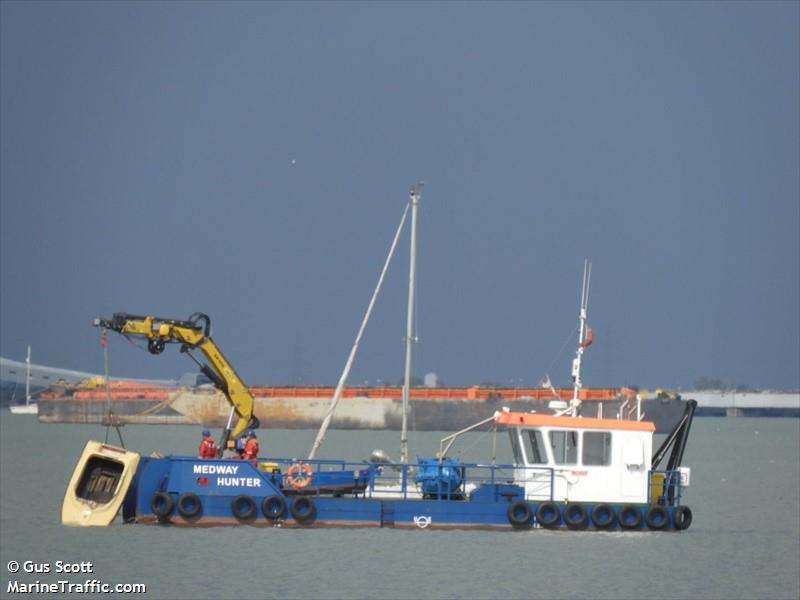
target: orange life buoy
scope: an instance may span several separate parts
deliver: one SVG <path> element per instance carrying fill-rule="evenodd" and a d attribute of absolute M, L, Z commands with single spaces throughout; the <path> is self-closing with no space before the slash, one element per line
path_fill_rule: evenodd
<path fill-rule="evenodd" d="M 300 463 L 295 463 L 290 466 L 287 471 L 286 476 L 287 483 L 292 487 L 296 489 L 301 489 L 306 487 L 311 483 L 313 475 L 312 465 Z"/>

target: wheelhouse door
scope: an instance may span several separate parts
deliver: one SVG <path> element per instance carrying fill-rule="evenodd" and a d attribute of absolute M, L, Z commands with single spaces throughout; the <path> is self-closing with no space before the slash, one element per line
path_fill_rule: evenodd
<path fill-rule="evenodd" d="M 509 431 L 517 468 L 515 470 L 514 477 L 517 482 L 525 487 L 526 498 L 537 500 L 547 500 L 552 498 L 553 488 L 552 470 L 548 465 L 548 457 L 543 432 L 538 429 L 513 428 Z"/>

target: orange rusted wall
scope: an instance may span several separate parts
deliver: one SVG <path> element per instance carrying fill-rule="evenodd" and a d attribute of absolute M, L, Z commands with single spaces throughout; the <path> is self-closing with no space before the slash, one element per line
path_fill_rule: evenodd
<path fill-rule="evenodd" d="M 422 387 L 412 388 L 409 393 L 410 400 L 441 400 L 445 399 L 483 401 L 494 399 L 513 400 L 546 400 L 553 397 L 552 390 L 540 388 L 501 388 L 472 386 L 466 387 L 427 388 Z M 108 390 L 104 387 L 68 387 L 62 390 L 54 388 L 42 394 L 42 398 L 61 397 L 72 397 L 78 399 L 101 399 L 109 397 L 113 399 L 140 398 L 164 400 L 180 388 L 172 388 L 126 381 L 111 381 Z M 252 395 L 257 398 L 331 398 L 335 391 L 335 387 L 323 386 L 254 386 L 249 388 Z M 402 399 L 402 387 L 347 387 L 342 392 L 342 398 L 366 397 L 380 399 Z M 633 390 L 626 388 L 583 388 L 578 395 L 582 401 L 597 401 L 610 400 L 621 396 L 630 397 L 636 395 Z M 573 390 L 569 388 L 556 389 L 559 398 L 566 400 L 573 396 Z"/>

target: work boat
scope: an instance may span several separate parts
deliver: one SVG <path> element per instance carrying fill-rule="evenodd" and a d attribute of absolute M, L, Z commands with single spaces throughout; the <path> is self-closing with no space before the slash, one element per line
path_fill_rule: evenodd
<path fill-rule="evenodd" d="M 682 499 L 690 481 L 690 469 L 680 466 L 695 407 L 694 401 L 687 401 L 685 414 L 659 449 L 653 454 L 654 425 L 649 422 L 498 411 L 490 418 L 442 440 L 438 454 L 409 464 L 261 458 L 255 460 L 194 458 L 185 456 L 147 457 L 112 445 L 88 442 L 70 482 L 62 510 L 62 522 L 69 525 L 108 525 L 121 508 L 124 522 L 183 526 L 238 525 L 285 527 L 329 527 L 462 528 L 524 530 L 535 528 L 582 530 L 687 530 L 693 515 Z M 498 433 L 506 430 L 514 458 L 513 464 L 466 463 L 446 455 L 453 442 L 463 433 L 487 424 Z M 657 468 L 670 453 L 664 469 Z"/>
<path fill-rule="evenodd" d="M 150 353 L 160 354 L 168 343 L 181 343 L 181 351 L 190 356 L 225 395 L 232 409 L 215 458 L 143 456 L 105 442 L 88 441 L 70 480 L 62 506 L 62 523 L 69 525 L 110 525 L 121 510 L 125 523 L 154 523 L 193 526 L 240 524 L 285 527 L 343 526 L 530 529 L 537 528 L 652 530 L 681 530 L 689 528 L 693 515 L 682 499 L 690 480 L 690 470 L 681 464 L 697 402 L 687 400 L 684 413 L 662 445 L 653 453 L 655 425 L 650 421 L 582 417 L 579 397 L 553 415 L 502 410 L 468 428 L 442 439 L 435 456 L 393 463 L 384 455 L 373 453 L 373 459 L 356 462 L 316 459 L 313 452 L 304 460 L 269 457 L 242 459 L 231 449 L 244 431 L 260 425 L 253 414 L 253 397 L 211 337 L 209 316 L 198 312 L 182 321 L 117 313 L 110 319 L 98 319 L 96 325 L 132 337 L 145 337 Z M 514 462 L 467 463 L 447 455 L 460 436 L 469 432 L 489 427 L 496 435 L 507 431 Z M 204 354 L 207 364 L 194 357 L 195 349 Z M 669 453 L 664 469 L 659 468 Z"/>
<path fill-rule="evenodd" d="M 146 339 L 148 352 L 161 355 L 167 344 L 177 343 L 226 398 L 231 408 L 216 459 L 184 456 L 146 457 L 108 443 L 87 442 L 66 491 L 62 507 L 62 524 L 109 526 L 121 510 L 124 523 L 170 524 L 178 526 L 237 525 L 284 527 L 363 526 L 409 528 L 473 528 L 523 530 L 532 528 L 618 530 L 687 530 L 693 515 L 682 499 L 690 480 L 690 470 L 681 464 L 696 404 L 689 399 L 683 415 L 661 446 L 653 453 L 654 423 L 643 420 L 638 404 L 636 421 L 623 418 L 631 412 L 620 411 L 616 419 L 581 416 L 581 360 L 593 337 L 586 323 L 590 265 L 585 265 L 577 352 L 573 365 L 574 393 L 571 402 L 554 401 L 555 415 L 501 410 L 477 423 L 442 439 L 436 455 L 409 460 L 407 449 L 406 412 L 410 383 L 413 312 L 414 244 L 418 189 L 413 190 L 372 298 L 322 426 L 306 460 L 269 457 L 241 460 L 229 450 L 245 431 L 258 428 L 252 394 L 212 339 L 210 317 L 198 312 L 183 320 L 115 313 L 111 319 L 97 318 L 94 325 L 106 330 Z M 315 458 L 344 385 L 359 342 L 409 209 L 412 215 L 412 244 L 409 280 L 409 312 L 407 320 L 403 422 L 400 461 L 394 464 L 383 452 L 359 462 Z M 496 435 L 507 432 L 514 463 L 467 463 L 447 455 L 462 434 L 488 427 Z M 202 352 L 205 362 L 195 357 L 194 351 Z"/>
<path fill-rule="evenodd" d="M 132 337 L 145 337 L 150 353 L 160 354 L 168 343 L 176 343 L 224 393 L 232 408 L 215 458 L 199 458 L 184 456 L 146 457 L 106 442 L 88 441 L 70 480 L 62 507 L 62 523 L 70 525 L 110 525 L 120 510 L 126 523 L 157 523 L 190 526 L 237 524 L 289 527 L 344 526 L 528 529 L 534 527 L 579 529 L 682 530 L 690 526 L 693 513 L 683 503 L 683 492 L 689 484 L 690 469 L 681 466 L 696 403 L 689 399 L 682 417 L 661 446 L 653 453 L 654 424 L 648 421 L 581 417 L 579 397 L 554 415 L 499 410 L 486 419 L 442 439 L 436 456 L 392 463 L 385 456 L 359 462 L 317 459 L 312 453 L 304 460 L 268 457 L 241 460 L 232 448 L 243 432 L 260 425 L 253 414 L 253 397 L 211 336 L 210 318 L 201 312 L 179 320 L 115 313 L 111 319 L 96 319 L 96 325 Z M 460 436 L 469 432 L 489 427 L 497 435 L 504 429 L 509 437 L 514 463 L 466 463 L 447 455 Z M 201 351 L 207 362 L 199 361 L 194 352 Z M 658 469 L 669 452 L 664 470 Z"/>

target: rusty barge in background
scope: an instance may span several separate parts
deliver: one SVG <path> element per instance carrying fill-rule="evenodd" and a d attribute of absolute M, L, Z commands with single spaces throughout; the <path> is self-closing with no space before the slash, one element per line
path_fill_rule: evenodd
<path fill-rule="evenodd" d="M 100 376 L 77 383 L 54 385 L 38 394 L 39 421 L 49 423 L 103 423 L 110 413 L 125 423 L 158 424 L 198 424 L 210 427 L 224 426 L 228 417 L 228 404 L 223 394 L 210 385 L 188 386 L 170 386 L 126 380 L 111 380 L 107 389 Z M 551 401 L 566 401 L 572 397 L 573 389 L 514 388 L 471 386 L 467 387 L 419 387 L 410 389 L 410 417 L 415 429 L 425 431 L 456 429 L 473 423 L 483 415 L 506 407 L 514 411 L 549 413 Z M 255 400 L 255 410 L 264 426 L 271 428 L 302 429 L 318 428 L 328 409 L 335 388 L 323 386 L 251 386 L 250 391 Z M 580 391 L 585 416 L 632 419 L 639 417 L 655 422 L 657 431 L 667 432 L 681 416 L 684 407 L 680 397 L 670 393 L 642 394 L 631 388 L 585 388 Z M 331 426 L 338 429 L 400 429 L 402 417 L 402 387 L 347 387 Z"/>

